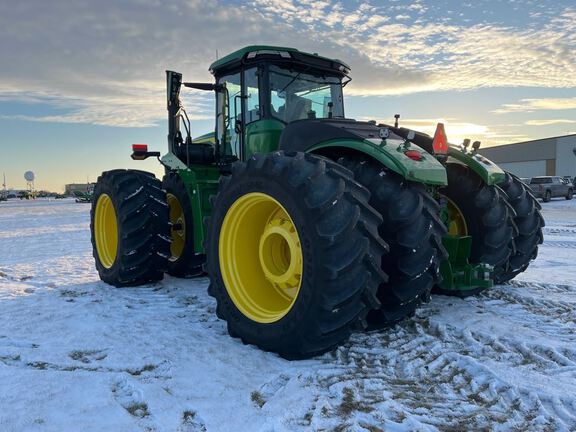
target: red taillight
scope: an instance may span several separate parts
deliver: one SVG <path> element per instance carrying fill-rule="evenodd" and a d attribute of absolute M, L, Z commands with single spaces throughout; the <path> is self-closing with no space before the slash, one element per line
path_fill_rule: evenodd
<path fill-rule="evenodd" d="M 148 150 L 148 145 L 146 144 L 132 144 L 132 150 L 135 152 L 147 152 Z"/>
<path fill-rule="evenodd" d="M 438 123 L 435 133 L 433 141 L 433 149 L 435 154 L 446 155 L 448 152 L 448 142 L 443 123 Z"/>
<path fill-rule="evenodd" d="M 417 161 L 419 161 L 423 159 L 423 157 L 421 153 L 415 150 L 408 150 L 404 152 L 405 155 L 411 159 Z"/>

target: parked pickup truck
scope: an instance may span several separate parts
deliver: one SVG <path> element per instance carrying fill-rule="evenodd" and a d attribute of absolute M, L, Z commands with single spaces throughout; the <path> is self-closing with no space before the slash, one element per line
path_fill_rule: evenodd
<path fill-rule="evenodd" d="M 544 202 L 549 202 L 554 197 L 563 197 L 568 200 L 573 199 L 574 185 L 567 182 L 559 176 L 541 176 L 531 178 L 529 186 L 537 198 L 542 198 Z"/>

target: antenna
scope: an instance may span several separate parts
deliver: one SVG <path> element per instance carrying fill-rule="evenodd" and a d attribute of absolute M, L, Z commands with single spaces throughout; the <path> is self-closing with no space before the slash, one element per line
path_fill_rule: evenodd
<path fill-rule="evenodd" d="M 218 48 L 217 50 L 216 48 L 216 60 L 219 60 Z"/>

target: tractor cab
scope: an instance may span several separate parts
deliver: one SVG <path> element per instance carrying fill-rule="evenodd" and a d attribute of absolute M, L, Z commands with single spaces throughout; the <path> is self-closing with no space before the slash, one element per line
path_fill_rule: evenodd
<path fill-rule="evenodd" d="M 190 138 L 189 122 L 179 99 L 181 75 L 168 70 L 169 147 L 172 153 L 188 166 L 192 164 L 212 164 L 225 165 L 238 160 L 245 160 L 255 153 L 267 153 L 278 149 L 282 132 L 288 124 L 298 121 L 318 119 L 344 119 L 343 88 L 349 80 L 349 66 L 340 61 L 306 53 L 290 48 L 259 46 L 250 46 L 232 53 L 212 64 L 209 71 L 215 76 L 216 84 L 194 83 L 182 83 L 188 87 L 204 90 L 214 90 L 216 98 L 216 118 L 215 133 L 207 134 L 194 140 Z M 182 119 L 188 136 L 183 138 L 180 129 Z"/>

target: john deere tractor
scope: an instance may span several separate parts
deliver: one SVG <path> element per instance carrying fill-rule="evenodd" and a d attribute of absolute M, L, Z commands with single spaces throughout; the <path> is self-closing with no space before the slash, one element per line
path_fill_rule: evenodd
<path fill-rule="evenodd" d="M 157 157 L 166 170 L 162 182 L 146 171 L 118 170 L 103 172 L 95 187 L 91 217 L 91 228 L 96 266 L 102 280 L 118 287 L 140 285 L 163 279 L 164 272 L 180 278 L 207 274 L 210 279 L 209 294 L 217 300 L 217 316 L 226 321 L 230 335 L 288 358 L 305 358 L 328 351 L 345 341 L 354 329 L 388 327 L 413 314 L 421 302 L 428 300 L 433 289 L 446 294 L 465 296 L 510 279 L 523 270 L 536 255 L 543 224 L 538 204 L 524 184 L 477 153 L 479 143 L 450 146 L 441 124 L 433 137 L 393 125 L 358 121 L 344 117 L 343 89 L 349 81 L 350 67 L 342 61 L 283 47 L 247 46 L 211 64 L 214 83 L 183 82 L 181 74 L 167 70 L 168 152 L 163 156 L 139 144 L 133 145 L 133 159 Z M 188 116 L 179 98 L 182 86 L 215 94 L 216 116 L 215 132 L 192 140 Z"/>

